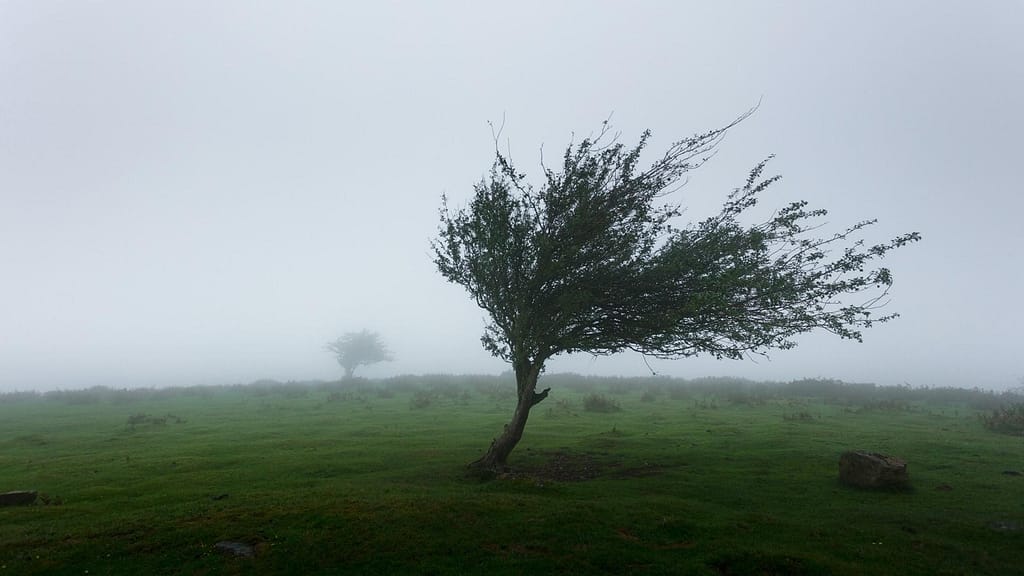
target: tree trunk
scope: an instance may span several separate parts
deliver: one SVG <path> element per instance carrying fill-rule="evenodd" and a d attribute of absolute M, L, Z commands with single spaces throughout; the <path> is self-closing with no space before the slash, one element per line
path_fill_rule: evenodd
<path fill-rule="evenodd" d="M 487 474 L 504 472 L 508 470 L 507 459 L 522 437 L 531 408 L 546 398 L 550 388 L 538 394 L 535 391 L 542 364 L 535 364 L 517 363 L 515 367 L 518 398 L 512 420 L 506 425 L 500 435 L 493 440 L 488 450 L 483 457 L 473 462 L 468 466 L 474 471 Z"/>
<path fill-rule="evenodd" d="M 343 367 L 345 371 L 344 380 L 351 380 L 354 375 L 355 366 L 350 366 L 347 365 Z"/>

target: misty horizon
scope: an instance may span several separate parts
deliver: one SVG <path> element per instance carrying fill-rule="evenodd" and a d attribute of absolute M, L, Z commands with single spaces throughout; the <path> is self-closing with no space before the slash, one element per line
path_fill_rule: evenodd
<path fill-rule="evenodd" d="M 238 3 L 153 5 L 119 2 L 96 5 L 23 2 L 0 5 L 0 219 L 0 391 L 231 385 L 267 378 L 281 381 L 338 380 L 343 372 L 325 345 L 348 331 L 376 330 L 394 354 L 394 361 L 359 368 L 367 379 L 409 374 L 498 374 L 510 368 L 479 345 L 487 316 L 460 287 L 447 283 L 434 267 L 429 244 L 437 229 L 442 194 L 461 207 L 492 165 L 495 142 L 490 123 L 501 128 L 499 144 L 538 185 L 542 156 L 550 161 L 608 119 L 627 146 L 651 129 L 650 154 L 695 133 L 722 127 L 759 102 L 757 113 L 731 130 L 716 155 L 670 198 L 686 207 L 682 223 L 712 215 L 755 164 L 774 153 L 767 172 L 784 176 L 762 200 L 766 213 L 799 199 L 829 210 L 825 231 L 877 218 L 864 237 L 868 244 L 917 230 L 924 239 L 881 261 L 896 278 L 885 311 L 902 317 L 865 331 L 862 344 L 817 331 L 797 337 L 798 347 L 740 361 L 575 355 L 551 359 L 546 372 L 614 376 L 730 377 L 779 382 L 811 377 L 890 385 L 1005 389 L 1021 386 L 1021 309 L 1024 200 L 1017 191 L 1016 135 L 1024 130 L 1023 40 L 1016 29 L 1024 8 L 1010 3 L 862 5 L 738 5 L 527 3 L 509 9 L 462 3 L 304 6 Z"/>

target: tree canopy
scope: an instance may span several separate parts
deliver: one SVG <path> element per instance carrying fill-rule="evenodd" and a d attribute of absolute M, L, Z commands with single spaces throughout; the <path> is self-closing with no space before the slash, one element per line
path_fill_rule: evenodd
<path fill-rule="evenodd" d="M 373 364 L 394 359 L 392 355 L 377 333 L 365 329 L 359 332 L 348 332 L 334 341 L 327 344 L 326 349 L 335 354 L 338 363 L 344 368 L 346 380 L 352 378 L 356 369 L 360 366 Z"/>
<path fill-rule="evenodd" d="M 598 135 L 567 146 L 558 171 L 544 167 L 542 186 L 532 187 L 508 156 L 498 151 L 489 176 L 477 184 L 468 206 L 452 210 L 443 197 L 439 234 L 432 244 L 437 268 L 447 280 L 463 286 L 491 318 L 481 341 L 490 352 L 513 364 L 520 399 L 513 421 L 479 464 L 489 467 L 501 466 L 519 439 L 530 408 L 547 395 L 534 392 L 546 359 L 564 353 L 612 354 L 626 349 L 666 359 L 706 354 L 721 358 L 740 358 L 772 349 L 794 347 L 794 335 L 820 328 L 847 339 L 861 340 L 861 330 L 896 317 L 895 313 L 876 315 L 894 281 L 889 269 L 869 266 L 892 250 L 919 239 L 917 232 L 900 235 L 885 243 L 868 246 L 853 237 L 875 220 L 863 221 L 823 238 L 813 235 L 826 211 L 808 208 L 806 201 L 792 202 L 761 223 L 745 224 L 741 219 L 780 176 L 764 177 L 768 158 L 754 166 L 743 184 L 729 194 L 717 215 L 678 228 L 682 207 L 667 201 L 686 173 L 702 164 L 722 139 L 745 115 L 725 127 L 677 141 L 645 169 L 639 165 L 651 132 L 644 132 L 633 148 L 618 142 L 605 123 Z"/>

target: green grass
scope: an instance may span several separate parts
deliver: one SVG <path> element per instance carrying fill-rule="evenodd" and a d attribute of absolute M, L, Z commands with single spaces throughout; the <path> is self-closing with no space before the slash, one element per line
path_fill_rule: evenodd
<path fill-rule="evenodd" d="M 510 415 L 513 401 L 493 388 L 461 378 L 456 385 L 369 387 L 353 390 L 312 386 L 191 389 L 170 393 L 11 398 L 0 404 L 0 490 L 37 489 L 52 504 L 0 509 L 0 574 L 697 574 L 1011 574 L 1024 572 L 1024 477 L 1002 473 L 1024 470 L 1024 438 L 986 431 L 973 407 L 921 402 L 836 402 L 761 390 L 753 395 L 698 386 L 688 390 L 587 381 L 555 387 L 549 399 L 536 407 L 512 463 L 521 473 L 484 483 L 463 476 L 465 464 L 477 457 Z M 907 460 L 913 489 L 899 493 L 848 489 L 837 482 L 838 455 L 849 448 L 891 453 Z M 256 544 L 255 559 L 227 558 L 212 549 L 222 539 Z M 583 400 L 597 390 L 622 408 L 612 413 L 585 412 Z M 554 458 L 571 477 L 573 464 L 590 471 L 582 482 L 544 477 Z"/>

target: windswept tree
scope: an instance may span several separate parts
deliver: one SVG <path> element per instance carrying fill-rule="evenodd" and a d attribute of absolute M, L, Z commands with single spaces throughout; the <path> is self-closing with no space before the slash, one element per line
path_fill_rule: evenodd
<path fill-rule="evenodd" d="M 393 359 L 392 355 L 377 333 L 365 329 L 359 332 L 348 332 L 336 340 L 327 344 L 326 349 L 335 354 L 337 361 L 345 370 L 345 379 L 351 379 L 359 366 L 369 365 Z"/>
<path fill-rule="evenodd" d="M 726 127 L 680 140 L 644 169 L 639 160 L 651 133 L 644 132 L 636 146 L 628 148 L 611 135 L 606 123 L 598 135 L 567 146 L 558 171 L 545 167 L 543 184 L 534 188 L 499 149 L 489 176 L 477 184 L 467 207 L 452 210 L 443 196 L 438 237 L 431 241 L 436 265 L 445 278 L 464 287 L 491 318 L 481 339 L 486 350 L 512 364 L 517 384 L 517 403 L 511 420 L 474 466 L 484 470 L 505 470 L 508 457 L 521 438 L 531 409 L 546 398 L 550 390 L 536 391 L 546 361 L 556 355 L 577 352 L 605 355 L 630 350 L 662 359 L 700 355 L 736 359 L 795 346 L 793 336 L 819 328 L 846 339 L 861 340 L 861 329 L 896 318 L 897 314 L 875 315 L 893 282 L 889 269 L 869 266 L 892 250 L 919 239 L 919 233 L 904 234 L 882 244 L 867 246 L 855 236 L 875 220 L 859 222 L 838 233 L 818 237 L 813 234 L 826 210 L 809 209 L 804 201 L 792 202 L 761 223 L 746 224 L 740 220 L 779 176 L 763 177 L 767 159 L 754 167 L 743 185 L 729 194 L 718 215 L 677 228 L 681 207 L 666 201 L 688 171 L 700 166 L 729 130 L 747 116 L 749 112 Z"/>

